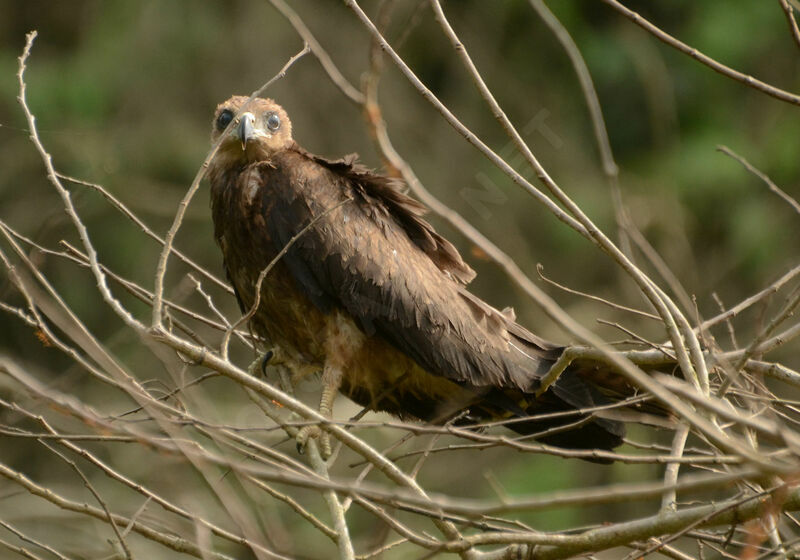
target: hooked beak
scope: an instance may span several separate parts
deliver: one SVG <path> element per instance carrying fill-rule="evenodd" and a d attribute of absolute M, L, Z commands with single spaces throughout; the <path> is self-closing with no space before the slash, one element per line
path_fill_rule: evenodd
<path fill-rule="evenodd" d="M 245 150 L 247 142 L 256 136 L 255 127 L 255 117 L 251 112 L 246 112 L 241 115 L 239 125 L 234 131 L 234 133 L 241 142 L 243 152 Z"/>

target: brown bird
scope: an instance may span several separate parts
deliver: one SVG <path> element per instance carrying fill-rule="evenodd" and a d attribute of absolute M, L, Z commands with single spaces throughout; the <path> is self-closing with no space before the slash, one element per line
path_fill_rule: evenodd
<path fill-rule="evenodd" d="M 262 282 L 259 308 L 250 321 L 253 331 L 279 350 L 280 359 L 298 376 L 322 370 L 321 412 L 329 417 L 337 390 L 360 405 L 402 417 L 438 423 L 454 420 L 463 423 L 519 418 L 507 427 L 523 435 L 545 432 L 539 441 L 561 447 L 611 449 L 620 444 L 624 431 L 622 422 L 583 412 L 535 420 L 529 416 L 590 408 L 610 402 L 576 368 L 569 368 L 537 399 L 539 383 L 563 349 L 536 336 L 514 321 L 513 312 L 500 312 L 464 288 L 475 275 L 451 243 L 442 237 L 423 218 L 424 206 L 401 192 L 399 181 L 371 172 L 357 163 L 355 155 L 333 161 L 308 153 L 293 140 L 291 123 L 284 109 L 271 100 L 256 98 L 242 112 L 246 97 L 234 96 L 218 106 L 213 121 L 212 142 L 226 135 L 208 169 L 215 236 L 223 254 L 225 267 L 243 312 L 253 305 L 258 274 L 289 244 L 289 248 Z M 302 429 L 297 439 L 301 451 L 309 436 L 320 434 L 318 428 Z M 330 453 L 329 442 L 322 438 L 323 454 Z M 570 424 L 574 429 L 557 429 Z"/>

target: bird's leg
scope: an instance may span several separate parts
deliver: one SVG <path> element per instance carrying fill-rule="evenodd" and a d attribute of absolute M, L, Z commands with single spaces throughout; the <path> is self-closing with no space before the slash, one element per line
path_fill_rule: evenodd
<path fill-rule="evenodd" d="M 329 419 L 332 418 L 334 400 L 341 384 L 342 378 L 342 370 L 326 362 L 323 370 L 322 381 L 322 391 L 319 408 L 320 414 Z M 332 455 L 332 448 L 330 439 L 330 435 L 327 431 L 321 430 L 318 425 L 307 425 L 300 429 L 296 437 L 297 450 L 301 453 L 303 453 L 309 438 L 319 438 L 320 452 L 324 460 L 327 459 Z"/>
<path fill-rule="evenodd" d="M 354 359 L 362 343 L 363 334 L 353 322 L 341 314 L 335 314 L 326 325 L 324 335 L 324 343 L 325 359 L 322 376 L 322 391 L 319 410 L 320 414 L 329 420 L 332 416 L 333 404 L 337 393 L 342 383 L 345 368 L 352 367 Z M 324 459 L 330 458 L 332 452 L 329 432 L 321 430 L 318 425 L 304 427 L 297 433 L 296 440 L 298 449 L 302 454 L 309 437 L 319 437 L 320 453 Z"/>

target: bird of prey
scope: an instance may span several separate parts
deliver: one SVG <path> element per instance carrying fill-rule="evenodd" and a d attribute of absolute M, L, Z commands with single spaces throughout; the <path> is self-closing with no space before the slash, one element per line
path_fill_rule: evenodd
<path fill-rule="evenodd" d="M 624 431 L 622 422 L 585 411 L 609 402 L 580 368 L 569 367 L 543 394 L 536 396 L 540 382 L 563 348 L 543 340 L 515 322 L 512 311 L 499 311 L 465 289 L 475 275 L 453 246 L 424 219 L 425 207 L 404 193 L 398 181 L 370 171 L 358 163 L 354 155 L 332 161 L 307 152 L 293 140 L 291 121 L 282 107 L 270 99 L 255 98 L 244 108 L 248 98 L 236 95 L 218 106 L 213 119 L 212 142 L 226 134 L 208 168 L 215 239 L 222 250 L 225 268 L 243 312 L 253 307 L 258 275 L 284 250 L 262 283 L 258 309 L 250 321 L 252 331 L 280 350 L 281 359 L 297 376 L 322 371 L 321 413 L 330 417 L 337 390 L 362 406 L 406 418 L 435 423 L 454 422 L 468 423 L 509 420 L 508 427 L 521 434 L 543 434 L 539 441 L 564 448 L 611 449 L 620 444 Z M 320 433 L 318 427 L 300 430 L 298 448 Z M 329 442 L 322 436 L 323 454 L 329 454 Z"/>

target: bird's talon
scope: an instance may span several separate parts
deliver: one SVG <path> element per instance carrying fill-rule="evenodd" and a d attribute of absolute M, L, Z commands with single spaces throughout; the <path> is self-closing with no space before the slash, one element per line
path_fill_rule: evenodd
<path fill-rule="evenodd" d="M 330 435 L 326 432 L 321 430 L 318 425 L 309 425 L 300 429 L 295 439 L 298 453 L 304 454 L 308 442 L 310 438 L 318 439 L 319 445 L 319 450 L 323 459 L 327 460 L 332 454 L 332 448 L 330 439 Z"/>
<path fill-rule="evenodd" d="M 249 366 L 247 372 L 254 377 L 266 377 L 267 375 L 266 368 L 275 356 L 277 353 L 273 350 L 268 350 L 253 361 Z"/>
<path fill-rule="evenodd" d="M 320 434 L 320 430 L 319 426 L 313 425 L 308 425 L 299 430 L 296 436 L 296 444 L 298 453 L 304 454 L 309 438 L 318 438 Z"/>
<path fill-rule="evenodd" d="M 270 360 L 274 357 L 274 350 L 268 350 L 262 355 L 261 366 L 261 372 L 264 377 L 266 377 L 266 369 L 269 364 Z"/>

